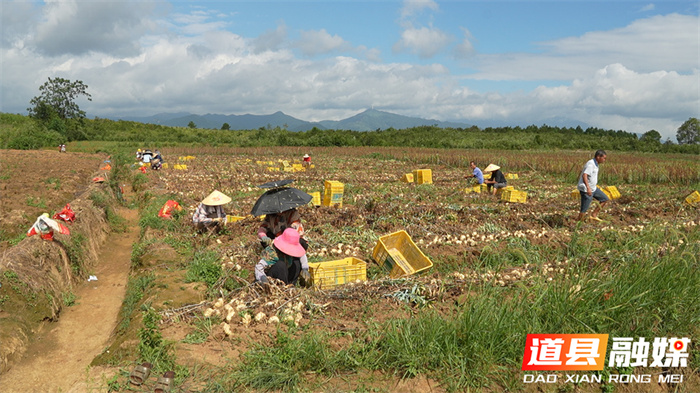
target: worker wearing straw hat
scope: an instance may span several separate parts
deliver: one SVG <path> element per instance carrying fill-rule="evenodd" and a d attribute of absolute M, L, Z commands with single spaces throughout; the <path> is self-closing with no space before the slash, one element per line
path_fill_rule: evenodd
<path fill-rule="evenodd" d="M 203 230 L 216 231 L 220 228 L 221 224 L 226 222 L 226 214 L 223 209 L 223 205 L 231 202 L 231 198 L 216 190 L 201 201 L 194 214 L 192 220 L 198 230 L 203 231 Z"/>
<path fill-rule="evenodd" d="M 500 167 L 494 164 L 489 164 L 483 171 L 484 174 L 491 174 L 489 178 L 484 180 L 484 184 L 486 184 L 489 191 L 495 196 L 497 189 L 505 188 L 507 186 L 507 182 L 505 177 L 503 173 L 501 172 Z"/>

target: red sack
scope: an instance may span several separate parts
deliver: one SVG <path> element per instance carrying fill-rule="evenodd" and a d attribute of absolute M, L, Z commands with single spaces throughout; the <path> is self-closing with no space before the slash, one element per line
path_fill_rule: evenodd
<path fill-rule="evenodd" d="M 71 208 L 69 204 L 66 204 L 64 208 L 60 212 L 56 213 L 53 217 L 54 220 L 63 220 L 63 221 L 72 223 L 75 219 L 75 214 L 73 210 Z"/>
<path fill-rule="evenodd" d="M 140 166 L 140 171 L 145 174 L 146 172 L 146 168 L 147 167 L 143 166 L 141 168 Z"/>
<path fill-rule="evenodd" d="M 159 217 L 168 219 L 172 218 L 172 212 L 175 210 L 180 211 L 183 209 L 182 208 L 179 204 L 179 203 L 173 200 L 168 200 L 160 210 L 158 214 Z"/>

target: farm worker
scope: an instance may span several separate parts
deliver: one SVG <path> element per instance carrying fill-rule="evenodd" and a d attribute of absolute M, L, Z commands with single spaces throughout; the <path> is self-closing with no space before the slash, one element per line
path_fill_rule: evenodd
<path fill-rule="evenodd" d="M 484 183 L 484 177 L 482 172 L 480 168 L 478 168 L 475 162 L 476 161 L 470 161 L 470 167 L 472 170 L 472 175 L 465 175 L 464 178 L 466 179 L 471 178 L 475 178 L 480 186 L 482 184 Z"/>
<path fill-rule="evenodd" d="M 136 157 L 137 161 L 141 161 L 142 157 L 142 150 L 140 149 L 138 149 L 136 153 Z"/>
<path fill-rule="evenodd" d="M 48 213 L 45 213 L 39 216 L 27 233 L 27 237 L 39 234 L 41 238 L 45 240 L 53 240 L 54 230 L 61 234 L 70 235 L 70 232 L 68 228 L 62 224 L 50 218 Z"/>
<path fill-rule="evenodd" d="M 307 168 L 310 167 L 311 163 L 311 158 L 308 154 L 304 154 L 302 164 L 302 166 Z"/>
<path fill-rule="evenodd" d="M 154 159 L 160 160 L 161 163 L 164 162 L 162 155 L 158 149 L 156 149 L 154 155 Z"/>
<path fill-rule="evenodd" d="M 162 164 L 160 160 L 154 158 L 151 162 L 151 169 L 154 170 L 159 170 L 162 168 Z"/>
<path fill-rule="evenodd" d="M 497 189 L 505 188 L 507 186 L 507 182 L 505 177 L 503 173 L 501 172 L 500 167 L 494 164 L 490 164 L 482 171 L 485 173 L 491 173 L 489 179 L 484 180 L 484 183 L 487 184 L 488 190 L 492 192 L 492 196 L 496 194 Z"/>
<path fill-rule="evenodd" d="M 580 191 L 581 199 L 580 212 L 578 216 L 579 221 L 584 219 L 587 211 L 591 204 L 593 199 L 599 200 L 599 205 L 594 209 L 589 218 L 591 220 L 598 221 L 602 221 L 598 216 L 599 210 L 608 203 L 609 199 L 601 189 L 597 187 L 599 168 L 599 164 L 606 161 L 607 155 L 604 150 L 597 150 L 594 154 L 594 158 L 586 162 L 579 177 L 577 189 Z"/>
<path fill-rule="evenodd" d="M 152 159 L 153 155 L 151 151 L 148 149 L 147 149 L 143 152 L 142 157 L 142 162 L 146 164 L 149 164 Z"/>
<path fill-rule="evenodd" d="M 301 217 L 296 208 L 293 208 L 280 213 L 268 214 L 265 217 L 258 231 L 258 236 L 264 247 L 268 246 L 272 240 L 279 236 L 288 228 L 296 229 L 301 239 L 301 243 L 305 250 L 308 248 L 308 242 L 303 238 L 304 234 L 304 228 L 301 222 Z"/>
<path fill-rule="evenodd" d="M 203 199 L 194 213 L 192 220 L 198 230 L 202 231 L 206 229 L 211 232 L 218 231 L 222 222 L 225 223 L 226 219 L 226 214 L 223 210 L 223 205 L 231 202 L 231 198 L 216 190 Z"/>
<path fill-rule="evenodd" d="M 263 250 L 260 261 L 255 265 L 255 280 L 263 284 L 268 282 L 268 277 L 276 278 L 282 281 L 286 284 L 295 284 L 300 276 L 307 283 L 309 283 L 309 267 L 305 249 L 300 243 L 300 236 L 298 231 L 292 228 L 287 228 L 281 235 L 277 237 Z"/>

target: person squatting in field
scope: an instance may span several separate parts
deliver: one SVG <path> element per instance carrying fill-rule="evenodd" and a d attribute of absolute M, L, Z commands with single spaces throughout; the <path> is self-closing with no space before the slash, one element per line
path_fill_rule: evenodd
<path fill-rule="evenodd" d="M 501 172 L 500 167 L 494 164 L 490 164 L 484 169 L 483 173 L 491 173 L 490 177 L 484 180 L 484 184 L 487 184 L 487 190 L 493 194 L 491 195 L 495 195 L 498 189 L 507 187 L 507 181 L 503 173 Z"/>
<path fill-rule="evenodd" d="M 476 179 L 478 184 L 480 185 L 484 183 L 484 177 L 483 173 L 480 168 L 478 168 L 475 161 L 470 161 L 470 167 L 472 170 L 472 174 L 470 175 L 465 175 L 464 178 L 467 179 L 474 178 Z"/>
<path fill-rule="evenodd" d="M 154 170 L 160 170 L 162 167 L 163 159 L 161 154 L 159 150 L 157 149 L 156 149 L 152 160 L 151 161 L 151 169 Z"/>
<path fill-rule="evenodd" d="M 287 228 L 281 235 L 274 238 L 270 245 L 266 246 L 263 250 L 260 261 L 255 265 L 255 277 L 256 281 L 262 284 L 268 283 L 268 277 L 279 279 L 286 284 L 296 284 L 300 277 L 304 280 L 304 284 L 308 285 L 310 278 L 308 261 L 304 247 L 300 243 L 300 234 L 295 228 Z"/>
<path fill-rule="evenodd" d="M 231 202 L 231 198 L 216 190 L 215 190 L 201 202 L 195 211 L 192 219 L 197 230 L 202 231 L 207 230 L 211 232 L 217 232 L 226 220 L 226 214 L 223 209 L 223 205 Z"/>
<path fill-rule="evenodd" d="M 581 198 L 580 212 L 578 216 L 579 221 L 584 219 L 593 199 L 597 200 L 599 203 L 589 216 L 589 220 L 602 221 L 598 216 L 600 209 L 606 205 L 609 201 L 608 197 L 601 189 L 597 187 L 599 168 L 599 164 L 604 163 L 608 157 L 604 150 L 597 150 L 591 160 L 587 161 L 582 170 L 578 180 L 577 188 L 580 192 Z"/>
<path fill-rule="evenodd" d="M 258 230 L 258 236 L 263 247 L 267 247 L 276 237 L 281 235 L 287 228 L 292 228 L 298 231 L 300 237 L 300 241 L 305 250 L 308 249 L 308 243 L 304 236 L 304 228 L 301 222 L 301 214 L 294 208 L 278 213 L 267 214 Z"/>

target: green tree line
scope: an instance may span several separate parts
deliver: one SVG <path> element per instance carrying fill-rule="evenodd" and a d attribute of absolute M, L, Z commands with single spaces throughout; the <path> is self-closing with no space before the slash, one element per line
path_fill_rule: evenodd
<path fill-rule="evenodd" d="M 546 126 L 479 128 L 475 126 L 468 128 L 441 128 L 433 126 L 422 126 L 404 129 L 390 129 L 365 132 L 346 130 L 323 130 L 315 128 L 309 131 L 293 132 L 277 127 L 264 127 L 254 130 L 222 130 L 173 127 L 127 121 L 117 121 L 97 118 L 55 119 L 47 122 L 21 115 L 0 113 L 0 148 L 34 149 L 77 140 L 98 141 L 137 142 L 147 144 L 193 144 L 217 146 L 224 145 L 244 147 L 283 146 L 378 146 L 517 150 L 556 149 L 611 150 L 700 154 L 700 144 L 685 144 L 661 143 L 659 133 L 652 130 L 641 138 L 630 132 L 590 128 L 586 129 Z"/>

